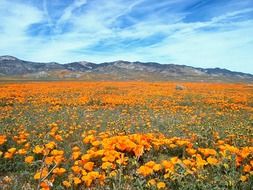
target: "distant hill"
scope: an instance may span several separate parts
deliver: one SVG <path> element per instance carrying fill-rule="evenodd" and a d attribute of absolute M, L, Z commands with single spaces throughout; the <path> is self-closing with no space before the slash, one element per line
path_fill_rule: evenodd
<path fill-rule="evenodd" d="M 231 81 L 253 82 L 253 75 L 245 73 L 231 71 L 226 69 L 216 68 L 197 68 L 189 66 L 172 64 L 161 64 L 153 62 L 136 62 L 120 61 L 108 62 L 97 64 L 84 61 L 61 64 L 54 62 L 45 63 L 25 61 L 12 56 L 0 56 L 0 79 L 3 80 L 21 79 L 28 80 L 80 80 L 137 80 L 160 81 L 176 80 L 187 81 Z"/>

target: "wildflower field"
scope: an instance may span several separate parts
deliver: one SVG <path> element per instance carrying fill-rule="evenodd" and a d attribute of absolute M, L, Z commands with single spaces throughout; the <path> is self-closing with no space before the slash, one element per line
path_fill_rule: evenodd
<path fill-rule="evenodd" d="M 204 189 L 217 190 L 229 189 L 234 190 L 248 190 L 253 189 L 253 85 L 249 84 L 188 83 L 180 83 L 181 88 L 176 88 L 179 83 L 171 82 L 28 82 L 13 83 L 0 83 L 0 189 L 26 190 L 33 189 L 37 190 L 86 189 L 104 189 L 121 190 L 143 189 L 200 190 Z"/>

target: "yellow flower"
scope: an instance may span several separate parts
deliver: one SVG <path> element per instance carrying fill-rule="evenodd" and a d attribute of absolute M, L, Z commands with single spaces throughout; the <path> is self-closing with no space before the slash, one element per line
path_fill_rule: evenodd
<path fill-rule="evenodd" d="M 198 168 L 203 168 L 203 166 L 207 165 L 207 162 L 203 159 L 202 158 L 200 154 L 197 154 L 196 157 L 196 163 Z"/>
<path fill-rule="evenodd" d="M 10 148 L 9 150 L 8 148 L 8 152 L 12 154 L 14 154 L 16 152 L 16 148 Z"/>
<path fill-rule="evenodd" d="M 145 166 L 141 166 L 137 171 L 137 173 L 138 173 L 143 176 L 145 177 L 152 174 L 153 173 L 153 169 L 152 169 L 149 167 Z"/>
<path fill-rule="evenodd" d="M 173 157 L 169 160 L 173 163 L 171 164 L 175 164 L 174 165 L 180 161 L 178 157 Z"/>
<path fill-rule="evenodd" d="M 152 168 L 153 168 L 153 165 L 154 167 L 156 163 L 154 161 L 150 161 L 146 163 L 145 166 Z"/>
<path fill-rule="evenodd" d="M 63 141 L 63 138 L 59 135 L 55 135 L 55 137 L 54 138 L 58 141 Z"/>
<path fill-rule="evenodd" d="M 178 147 L 174 144 L 170 144 L 169 147 L 172 148 L 172 149 Z"/>
<path fill-rule="evenodd" d="M 29 149 L 30 147 L 30 143 L 26 143 L 24 146 L 25 149 Z"/>
<path fill-rule="evenodd" d="M 124 154 L 121 154 L 119 159 L 116 160 L 117 163 L 121 165 L 127 165 L 128 157 L 124 157 Z"/>
<path fill-rule="evenodd" d="M 154 186 L 156 183 L 155 179 L 150 179 L 148 182 L 149 187 L 150 186 Z"/>
<path fill-rule="evenodd" d="M 59 175 L 59 176 L 65 173 L 66 171 L 66 169 L 64 168 L 58 168 L 58 167 L 54 169 L 53 172 L 55 174 Z"/>
<path fill-rule="evenodd" d="M 6 137 L 6 135 L 0 135 L 0 145 L 4 144 L 7 140 Z"/>
<path fill-rule="evenodd" d="M 243 171 L 247 173 L 251 171 L 251 166 L 249 165 L 245 165 L 243 169 Z"/>
<path fill-rule="evenodd" d="M 143 155 L 144 151 L 144 147 L 142 145 L 138 145 L 133 149 L 135 150 L 133 150 L 136 157 L 138 158 Z"/>
<path fill-rule="evenodd" d="M 9 159 L 11 159 L 13 156 L 14 155 L 8 152 L 5 152 L 4 157 L 4 158 Z"/>
<path fill-rule="evenodd" d="M 71 168 L 74 173 L 80 173 L 81 169 L 79 166 L 72 166 Z"/>
<path fill-rule="evenodd" d="M 159 172 L 162 168 L 162 166 L 160 164 L 156 164 L 153 166 L 153 170 L 157 172 L 158 170 Z"/>
<path fill-rule="evenodd" d="M 165 186 L 167 185 L 163 182 L 158 182 L 157 184 L 157 188 L 160 189 L 167 187 Z"/>
<path fill-rule="evenodd" d="M 192 166 L 193 164 L 194 163 L 190 160 L 187 159 L 183 160 L 183 163 L 187 166 Z"/>
<path fill-rule="evenodd" d="M 34 159 L 34 157 L 32 156 L 28 156 L 25 158 L 25 162 L 28 163 L 32 163 Z"/>
<path fill-rule="evenodd" d="M 250 151 L 248 147 L 244 147 L 244 149 L 243 147 L 240 153 L 240 154 L 242 158 L 246 158 L 250 153 Z"/>
<path fill-rule="evenodd" d="M 81 183 L 82 181 L 79 179 L 81 178 L 75 177 L 73 179 L 74 184 L 77 185 Z"/>
<path fill-rule="evenodd" d="M 113 168 L 112 167 L 113 164 L 109 162 L 104 162 L 101 167 L 101 168 L 105 170 L 109 168 Z"/>
<path fill-rule="evenodd" d="M 84 164 L 83 168 L 89 171 L 92 171 L 93 170 L 94 162 L 88 162 Z"/>
<path fill-rule="evenodd" d="M 67 181 L 63 181 L 62 183 L 65 187 L 69 188 L 67 187 L 71 187 L 71 186 L 70 182 Z"/>
<path fill-rule="evenodd" d="M 202 153 L 203 155 L 207 157 L 207 156 L 212 155 L 216 155 L 217 154 L 216 150 L 208 148 L 198 148 L 198 151 Z"/>
<path fill-rule="evenodd" d="M 247 176 L 243 175 L 240 177 L 240 179 L 243 183 L 244 182 L 247 180 Z"/>
<path fill-rule="evenodd" d="M 215 158 L 210 156 L 210 157 L 207 158 L 207 162 L 211 165 L 216 165 L 218 162 L 219 161 Z"/>
<path fill-rule="evenodd" d="M 56 149 L 52 150 L 50 154 L 54 156 L 61 155 L 65 154 L 64 153 L 64 151 L 63 150 L 59 150 Z"/>
<path fill-rule="evenodd" d="M 80 151 L 76 151 L 72 153 L 72 159 L 74 160 L 78 159 L 78 158 L 81 154 L 81 152 Z"/>
<path fill-rule="evenodd" d="M 50 150 L 46 148 L 44 150 L 43 148 L 42 154 L 45 156 L 49 154 Z"/>
<path fill-rule="evenodd" d="M 80 151 L 80 148 L 77 146 L 76 146 L 72 148 L 72 151 L 75 152 Z"/>
<path fill-rule="evenodd" d="M 37 154 L 41 154 L 43 151 L 44 147 L 38 145 L 37 144 L 33 150 L 34 153 Z"/>
<path fill-rule="evenodd" d="M 187 148 L 186 151 L 189 155 L 194 155 L 197 151 L 195 149 L 191 148 Z"/>
<path fill-rule="evenodd" d="M 81 170 L 81 174 L 84 176 L 88 175 L 86 174 L 88 173 L 84 170 Z"/>
<path fill-rule="evenodd" d="M 100 145 L 100 141 L 95 141 L 91 143 L 93 145 L 91 146 L 98 147 Z"/>
<path fill-rule="evenodd" d="M 93 171 L 91 172 L 89 172 L 88 175 L 89 176 L 93 179 L 95 179 L 99 177 L 99 172 Z"/>
<path fill-rule="evenodd" d="M 47 157 L 45 158 L 45 162 L 48 166 L 49 165 L 53 164 L 54 157 L 52 156 Z"/>
<path fill-rule="evenodd" d="M 85 183 L 87 187 L 91 187 L 90 186 L 92 182 L 92 178 L 91 177 L 87 175 L 88 176 L 83 176 L 82 179 Z"/>
<path fill-rule="evenodd" d="M 169 172 L 165 174 L 164 175 L 165 180 L 166 179 L 171 177 L 171 173 Z"/>
<path fill-rule="evenodd" d="M 117 174 L 117 172 L 115 171 L 111 171 L 113 172 L 110 172 L 109 176 L 112 177 L 116 176 Z"/>
<path fill-rule="evenodd" d="M 37 180 L 46 176 L 47 176 L 48 172 L 48 171 L 45 167 L 42 171 L 38 171 L 34 176 L 34 179 Z"/>
<path fill-rule="evenodd" d="M 46 148 L 50 149 L 54 149 L 56 145 L 57 144 L 53 141 L 50 142 L 45 145 Z"/>
<path fill-rule="evenodd" d="M 164 160 L 163 159 L 162 164 L 167 172 L 168 171 L 174 172 L 174 164 L 170 161 Z"/>
<path fill-rule="evenodd" d="M 89 154 L 85 154 L 81 156 L 81 160 L 85 162 L 89 161 L 91 157 Z"/>
<path fill-rule="evenodd" d="M 58 155 L 54 157 L 54 161 L 56 164 L 60 164 L 61 162 L 65 160 L 63 156 L 64 155 Z"/>
<path fill-rule="evenodd" d="M 177 140 L 176 143 L 177 145 L 182 146 L 188 144 L 188 141 L 184 140 Z"/>
<path fill-rule="evenodd" d="M 87 144 L 96 140 L 94 136 L 95 135 L 89 135 L 83 139 L 83 141 L 86 145 Z"/>
<path fill-rule="evenodd" d="M 48 182 L 43 181 L 42 183 L 41 181 L 40 187 L 41 185 L 41 190 L 50 190 L 50 187 Z"/>
<path fill-rule="evenodd" d="M 20 149 L 16 152 L 21 155 L 24 155 L 28 152 L 24 149 Z"/>
<path fill-rule="evenodd" d="M 227 170 L 229 167 L 229 165 L 225 163 L 223 165 Z"/>

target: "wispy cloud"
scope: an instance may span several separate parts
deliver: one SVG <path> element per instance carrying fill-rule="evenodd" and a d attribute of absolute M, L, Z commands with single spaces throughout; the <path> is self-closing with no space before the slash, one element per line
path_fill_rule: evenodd
<path fill-rule="evenodd" d="M 240 1 L 234 0 L 209 0 L 205 1 L 197 0 L 172 0 L 168 1 L 146 0 L 79 0 L 51 1 L 47 0 L 39 1 L 1 0 L 0 5 L 0 49 L 0 54 L 10 54 L 25 59 L 37 61 L 57 61 L 62 63 L 71 61 L 84 60 L 96 62 L 110 61 L 120 59 L 135 61 L 155 61 L 163 63 L 172 63 L 204 67 L 221 67 L 241 71 L 253 73 L 253 68 L 252 64 L 253 56 L 252 52 L 253 46 L 253 2 L 249 0 Z"/>

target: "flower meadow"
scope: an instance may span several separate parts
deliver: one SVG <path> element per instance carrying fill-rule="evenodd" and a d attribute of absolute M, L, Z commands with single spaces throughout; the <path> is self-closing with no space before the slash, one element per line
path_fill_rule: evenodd
<path fill-rule="evenodd" d="M 77 189 L 108 189 L 118 190 L 147 189 L 154 190 L 158 189 L 185 190 L 204 189 L 221 190 L 226 189 L 237 190 L 251 190 L 253 186 L 253 84 L 198 83 L 180 82 L 181 88 L 177 88 L 178 83 L 174 82 L 66 82 L 12 82 L 0 84 L 0 189 L 50 190 Z"/>

